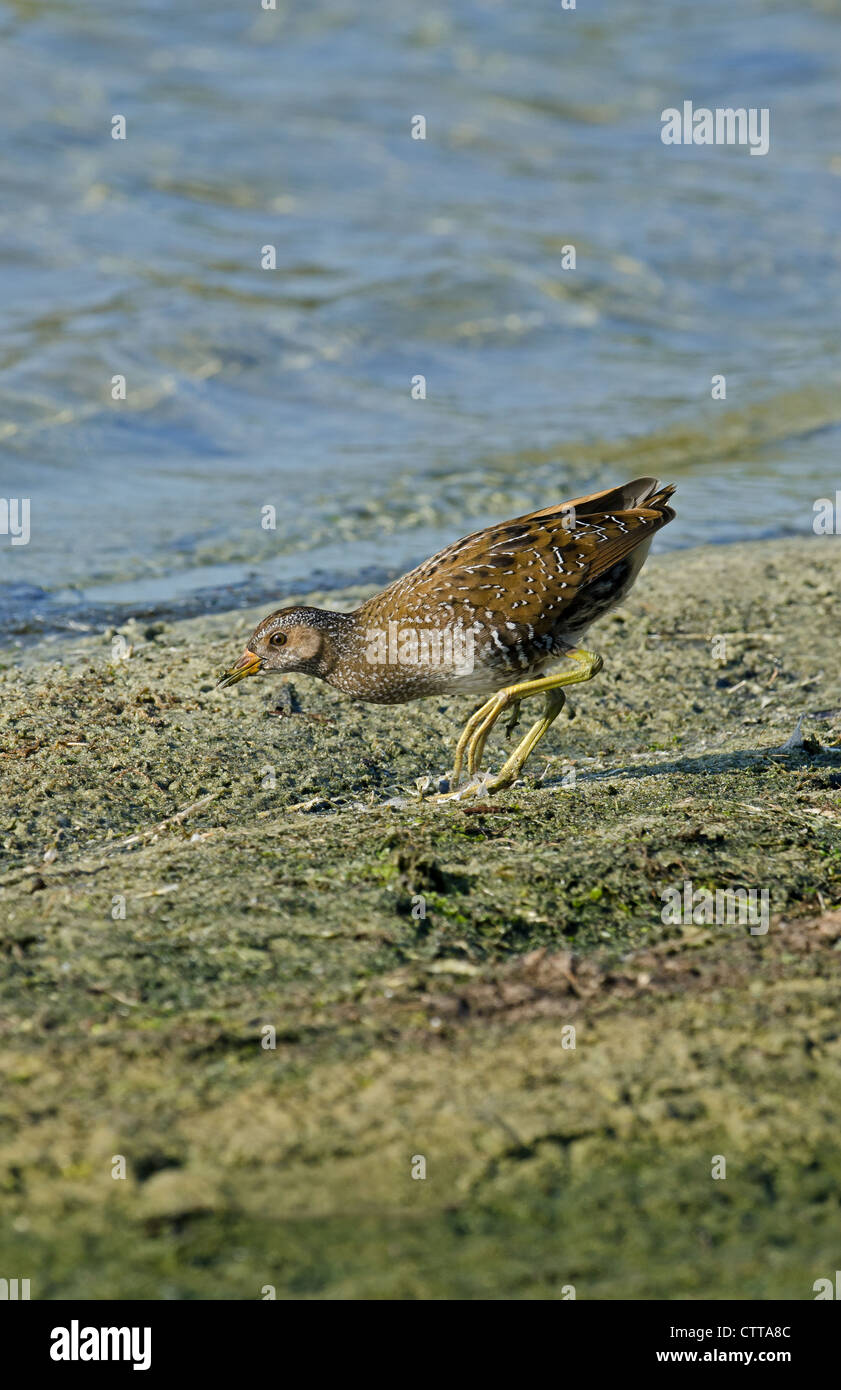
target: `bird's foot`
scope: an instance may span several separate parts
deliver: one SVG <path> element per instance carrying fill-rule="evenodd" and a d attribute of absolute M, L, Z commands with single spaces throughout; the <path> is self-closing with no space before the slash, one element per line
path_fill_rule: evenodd
<path fill-rule="evenodd" d="M 493 773 L 480 773 L 467 782 L 454 786 L 450 783 L 449 789 L 432 795 L 426 796 L 425 799 L 436 804 L 448 802 L 457 802 L 471 800 L 483 795 L 492 794 L 494 780 Z"/>

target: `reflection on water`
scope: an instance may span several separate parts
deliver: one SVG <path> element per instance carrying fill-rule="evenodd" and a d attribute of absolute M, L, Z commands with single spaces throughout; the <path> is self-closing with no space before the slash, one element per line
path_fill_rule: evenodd
<path fill-rule="evenodd" d="M 0 6 L 0 62 L 5 120 L 0 245 L 0 496 L 31 497 L 32 540 L 14 549 L 0 536 L 0 626 L 20 631 L 96 602 L 155 610 L 198 593 L 198 604 L 395 571 L 482 522 L 650 470 L 679 483 L 679 518 L 661 540 L 676 545 L 810 530 L 813 501 L 838 485 L 839 288 L 837 107 L 841 13 L 829 0 L 783 9 L 776 1 L 592 0 L 570 12 L 551 0 L 348 6 L 338 0 L 232 6 L 225 0 L 148 0 L 143 6 L 20 0 Z M 770 108 L 771 150 L 764 158 L 738 148 L 666 147 L 659 140 L 661 110 L 684 102 Z M 111 140 L 113 115 L 126 116 L 126 141 Z M 726 401 L 711 399 L 713 375 L 726 376 Z M 425 115 L 427 139 L 410 138 L 414 115 Z M 260 268 L 263 247 L 276 247 L 276 270 Z M 411 381 L 426 378 L 426 400 L 412 400 Z M 126 400 L 111 399 L 116 376 L 126 379 Z"/>

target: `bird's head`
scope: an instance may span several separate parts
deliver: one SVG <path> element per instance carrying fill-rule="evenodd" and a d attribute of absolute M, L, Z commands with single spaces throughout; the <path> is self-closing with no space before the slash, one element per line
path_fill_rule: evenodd
<path fill-rule="evenodd" d="M 334 661 L 333 620 L 342 617 L 317 608 L 295 607 L 276 611 L 262 620 L 255 629 L 241 658 L 223 674 L 216 686 L 229 686 L 260 671 L 303 672 L 318 676 L 328 675 Z"/>

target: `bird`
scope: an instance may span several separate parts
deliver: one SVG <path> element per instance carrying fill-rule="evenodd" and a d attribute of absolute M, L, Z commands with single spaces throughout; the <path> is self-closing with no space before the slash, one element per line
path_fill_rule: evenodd
<path fill-rule="evenodd" d="M 641 570 L 655 533 L 676 516 L 668 502 L 676 488 L 645 477 L 482 528 L 442 549 L 349 613 L 296 605 L 270 612 L 256 627 L 241 658 L 221 675 L 217 687 L 227 687 L 259 672 L 299 672 L 318 677 L 352 697 L 376 704 L 398 704 L 432 696 L 470 695 L 487 697 L 466 723 L 457 744 L 446 797 L 502 792 L 518 779 L 527 760 L 565 704 L 565 686 L 593 680 L 604 664 L 587 642 L 589 628 L 625 598 Z M 542 713 L 495 775 L 479 776 L 486 742 L 500 715 L 509 710 L 508 733 L 518 725 L 521 701 L 541 694 L 545 699 Z M 474 781 L 459 789 L 464 767 Z"/>

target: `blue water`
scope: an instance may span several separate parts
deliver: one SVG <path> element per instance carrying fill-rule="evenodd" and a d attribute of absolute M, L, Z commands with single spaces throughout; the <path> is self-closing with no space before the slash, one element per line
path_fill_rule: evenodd
<path fill-rule="evenodd" d="M 478 524 L 648 471 L 678 483 L 679 518 L 659 539 L 664 546 L 810 531 L 814 499 L 840 487 L 841 278 L 839 117 L 841 13 L 837 4 L 762 0 L 580 0 L 575 12 L 552 0 L 511 3 L 313 0 L 264 12 L 258 0 L 0 2 L 0 79 L 4 117 L 0 227 L 0 497 L 31 498 L 31 538 L 21 546 L 0 535 L 0 635 L 124 615 L 199 608 L 397 572 Z M 741 148 L 664 146 L 659 113 L 684 102 L 770 109 L 771 146 L 765 158 Z M 711 399 L 711 377 L 726 375 L 727 400 Z M 110 399 L 114 375 L 127 377 L 127 400 Z M 276 246 L 277 269 L 261 269 L 261 247 Z M 111 139 L 113 115 L 126 116 L 127 140 Z M 426 117 L 427 139 L 411 139 L 412 116 Z M 411 399 L 411 379 L 426 377 L 427 399 Z M 576 246 L 576 270 L 562 269 L 562 247 Z M 264 506 L 276 508 L 275 529 L 262 528 Z"/>

